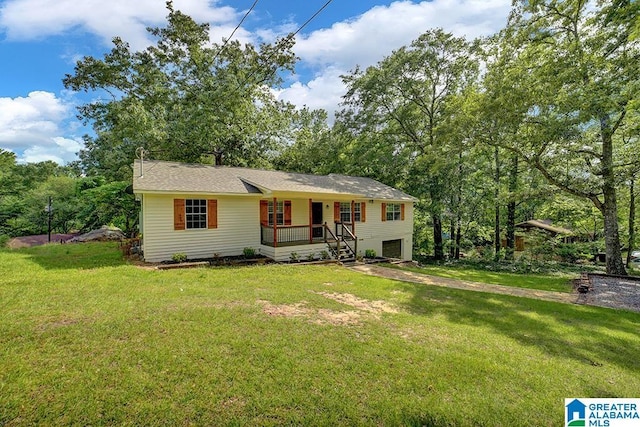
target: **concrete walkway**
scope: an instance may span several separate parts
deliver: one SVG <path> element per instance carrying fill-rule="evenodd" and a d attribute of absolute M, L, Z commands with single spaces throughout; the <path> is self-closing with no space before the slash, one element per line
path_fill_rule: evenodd
<path fill-rule="evenodd" d="M 489 284 L 446 278 L 379 266 L 370 264 L 357 264 L 350 267 L 351 269 L 365 274 L 397 280 L 406 282 L 481 292 L 509 295 L 570 304 L 581 304 L 580 297 L 578 293 L 567 293 L 512 287 L 501 285 Z"/>

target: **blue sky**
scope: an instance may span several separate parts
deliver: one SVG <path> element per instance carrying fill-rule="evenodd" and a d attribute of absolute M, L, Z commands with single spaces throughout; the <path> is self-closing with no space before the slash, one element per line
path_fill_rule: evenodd
<path fill-rule="evenodd" d="M 86 55 L 100 57 L 111 48 L 110 39 L 118 35 L 137 49 L 144 49 L 149 41 L 145 26 L 163 26 L 167 12 L 163 0 L 0 0 L 0 148 L 15 152 L 20 162 L 56 161 L 61 164 L 77 159 L 76 153 L 82 146 L 82 135 L 91 131 L 75 118 L 75 107 L 87 99 L 87 95 L 66 91 L 61 83 L 64 75 L 73 72 L 75 61 Z M 339 76 L 348 72 L 358 65 L 365 67 L 376 63 L 396 49 L 411 42 L 427 29 L 440 27 L 457 35 L 470 38 L 492 34 L 504 27 L 512 0 L 434 0 L 430 1 L 334 0 L 299 35 L 294 49 L 300 58 L 297 70 L 277 92 L 278 96 L 297 105 L 325 109 L 333 116 L 344 90 Z M 326 0 L 260 0 L 235 37 L 244 42 L 267 42 L 296 29 L 325 4 Z M 211 40 L 219 41 L 230 33 L 255 0 L 174 0 L 174 7 L 190 15 L 197 21 L 211 23 Z"/>

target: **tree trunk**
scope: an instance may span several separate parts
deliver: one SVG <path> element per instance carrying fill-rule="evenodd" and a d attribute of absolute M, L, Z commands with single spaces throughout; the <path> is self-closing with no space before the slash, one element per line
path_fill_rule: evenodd
<path fill-rule="evenodd" d="M 457 260 L 461 259 L 460 258 L 460 253 L 461 233 L 461 219 L 459 214 L 458 216 L 456 233 L 455 246 L 455 251 L 454 258 Z"/>
<path fill-rule="evenodd" d="M 494 149 L 495 173 L 494 179 L 495 191 L 494 189 L 495 211 L 494 238 L 495 258 L 497 260 L 499 257 L 501 247 L 500 232 L 500 202 L 499 198 L 500 176 L 499 150 L 497 146 Z"/>
<path fill-rule="evenodd" d="M 456 220 L 455 247 L 455 251 L 453 255 L 454 259 L 459 260 L 460 258 L 461 229 L 462 216 L 461 207 L 462 199 L 463 165 L 463 157 L 462 150 L 460 150 L 458 156 L 458 178 L 457 193 L 455 202 Z"/>
<path fill-rule="evenodd" d="M 433 226 L 434 248 L 434 256 L 435 260 L 444 260 L 444 248 L 442 236 L 442 223 L 440 214 L 432 214 Z"/>
<path fill-rule="evenodd" d="M 605 115 L 601 119 L 602 159 L 603 196 L 604 202 L 599 206 L 604 218 L 605 250 L 606 254 L 606 269 L 608 274 L 623 275 L 627 275 L 622 259 L 618 225 L 617 205 L 613 156 L 613 144 L 611 130 L 609 123 L 609 117 Z"/>
<path fill-rule="evenodd" d="M 509 200 L 507 208 L 506 240 L 506 251 L 505 258 L 508 260 L 513 260 L 515 251 L 515 225 L 516 203 L 515 197 L 518 187 L 518 155 L 513 154 L 509 180 Z"/>
<path fill-rule="evenodd" d="M 628 249 L 626 261 L 626 268 L 630 267 L 631 258 L 631 254 L 635 247 L 635 196 L 634 181 L 635 177 L 632 177 L 629 184 L 630 200 L 629 210 L 628 225 Z"/>
<path fill-rule="evenodd" d="M 456 228 L 455 218 L 452 217 L 450 223 L 450 237 L 449 242 L 450 240 L 449 256 L 450 258 L 454 258 L 455 254 L 455 234 Z"/>

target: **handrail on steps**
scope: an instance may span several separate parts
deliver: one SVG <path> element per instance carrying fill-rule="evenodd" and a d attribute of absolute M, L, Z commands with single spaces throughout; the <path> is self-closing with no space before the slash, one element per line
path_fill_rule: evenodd
<path fill-rule="evenodd" d="M 336 250 L 338 258 L 339 256 L 339 243 L 340 241 L 344 242 L 345 246 L 349 248 L 355 258 L 357 252 L 357 238 L 351 231 L 348 227 L 345 227 L 343 223 L 337 223 L 336 226 L 339 224 L 342 228 L 342 234 L 340 235 L 341 239 L 338 239 L 328 226 L 325 221 L 324 226 L 329 235 L 336 241 L 337 245 Z M 349 244 L 346 240 L 344 234 L 345 229 L 346 230 L 351 239 L 354 240 L 355 251 Z M 325 232 L 325 243 L 327 243 L 327 235 Z"/>

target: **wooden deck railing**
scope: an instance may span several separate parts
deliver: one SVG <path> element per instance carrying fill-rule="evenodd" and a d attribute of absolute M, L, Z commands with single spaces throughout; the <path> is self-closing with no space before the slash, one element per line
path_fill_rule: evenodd
<path fill-rule="evenodd" d="M 311 226 L 307 225 L 299 226 L 282 226 L 272 227 L 274 226 L 261 225 L 261 244 L 274 247 L 284 246 L 305 245 L 315 243 L 320 243 L 325 241 L 324 225 L 315 225 Z"/>
<path fill-rule="evenodd" d="M 282 226 L 270 226 L 261 224 L 261 244 L 274 247 L 297 246 L 318 243 L 327 243 L 336 254 L 340 252 L 340 245 L 344 244 L 354 255 L 357 254 L 357 238 L 353 233 L 351 229 L 351 224 L 345 223 L 335 223 L 335 233 L 326 223 L 322 225 Z"/>

